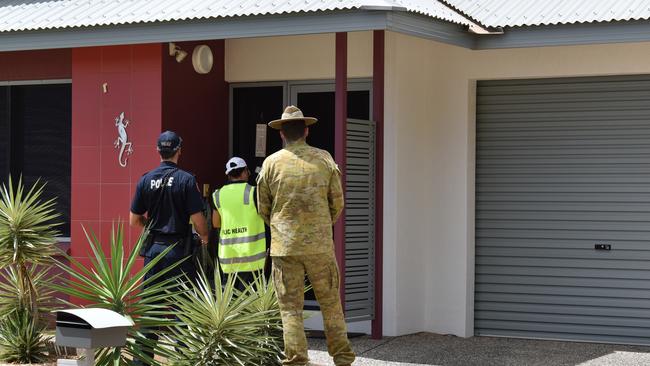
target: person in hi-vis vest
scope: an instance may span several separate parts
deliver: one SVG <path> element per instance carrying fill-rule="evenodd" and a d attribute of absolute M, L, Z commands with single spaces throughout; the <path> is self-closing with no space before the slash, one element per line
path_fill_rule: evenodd
<path fill-rule="evenodd" d="M 264 220 L 258 214 L 256 204 L 257 199 L 255 188 L 248 183 L 250 172 L 245 161 L 238 157 L 233 157 L 226 163 L 226 174 L 228 178 L 228 183 L 213 193 L 212 202 L 214 209 L 212 220 L 214 229 L 220 228 L 218 246 L 218 254 L 220 267 L 223 274 L 222 282 L 230 273 L 237 273 L 239 280 L 243 283 L 251 283 L 257 275 L 262 275 L 265 266 L 267 255 L 266 232 Z M 242 288 L 241 283 L 237 287 Z"/>

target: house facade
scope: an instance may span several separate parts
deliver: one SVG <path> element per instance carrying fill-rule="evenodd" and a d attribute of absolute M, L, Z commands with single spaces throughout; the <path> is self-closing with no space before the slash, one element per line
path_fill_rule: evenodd
<path fill-rule="evenodd" d="M 650 167 L 650 27 L 643 3 L 598 1 L 592 7 L 565 9 L 561 2 L 512 8 L 504 1 L 304 1 L 299 6 L 289 1 L 214 2 L 196 1 L 157 8 L 135 0 L 93 5 L 71 0 L 0 7 L 0 101 L 0 135 L 7 151 L 0 170 L 55 181 L 62 211 L 67 210 L 71 255 L 89 264 L 82 224 L 106 239 L 116 218 L 126 218 L 137 178 L 158 163 L 154 141 L 161 131 L 174 128 L 185 140 L 180 166 L 194 172 L 207 193 L 223 182 L 222 167 L 231 154 L 242 155 L 253 167 L 281 146 L 278 137 L 258 126 L 280 114 L 284 105 L 294 104 L 321 119 L 311 143 L 331 151 L 346 173 L 347 216 L 335 229 L 337 252 L 345 277 L 343 294 L 350 328 L 380 337 L 426 331 L 460 336 L 487 335 L 642 344 L 648 344 L 650 297 L 649 195 Z M 208 46 L 213 59 L 209 73 L 196 72 L 206 65 L 193 56 L 201 46 Z M 128 238 L 132 244 L 139 233 L 131 229 Z M 128 138 L 120 140 L 121 126 Z"/>

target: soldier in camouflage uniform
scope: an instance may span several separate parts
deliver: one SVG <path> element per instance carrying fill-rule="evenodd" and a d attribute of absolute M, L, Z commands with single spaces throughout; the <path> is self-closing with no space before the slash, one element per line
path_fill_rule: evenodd
<path fill-rule="evenodd" d="M 258 177 L 258 209 L 261 216 L 271 228 L 271 239 L 272 273 L 281 312 L 284 331 L 285 355 L 284 365 L 308 365 L 308 347 L 303 325 L 304 279 L 306 273 L 311 283 L 322 312 L 328 349 L 336 365 L 351 365 L 355 358 L 349 341 L 339 295 L 339 273 L 334 253 L 332 227 L 342 212 L 344 201 L 339 169 L 328 152 L 308 145 L 305 140 L 308 134 L 308 126 L 316 122 L 315 118 L 305 117 L 297 107 L 289 106 L 282 115 L 282 119 L 270 122 L 269 126 L 280 131 L 285 147 L 267 158 Z"/>

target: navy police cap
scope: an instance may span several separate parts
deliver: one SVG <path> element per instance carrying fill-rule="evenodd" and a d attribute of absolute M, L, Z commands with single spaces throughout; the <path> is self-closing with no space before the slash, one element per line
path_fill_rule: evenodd
<path fill-rule="evenodd" d="M 159 137 L 157 143 L 157 147 L 158 151 L 165 151 L 169 152 L 178 150 L 181 146 L 182 142 L 182 138 L 174 132 L 169 130 L 162 133 Z"/>

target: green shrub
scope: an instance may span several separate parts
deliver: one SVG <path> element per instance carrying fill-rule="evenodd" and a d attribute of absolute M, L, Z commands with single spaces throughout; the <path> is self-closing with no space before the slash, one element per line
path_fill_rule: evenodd
<path fill-rule="evenodd" d="M 281 318 L 275 295 L 273 286 L 261 277 L 242 291 L 235 289 L 235 276 L 230 276 L 224 286 L 220 286 L 219 272 L 215 271 L 210 277 L 200 270 L 197 282 L 186 282 L 182 284 L 183 291 L 173 296 L 180 323 L 173 327 L 169 339 L 170 343 L 178 340 L 175 351 L 170 359 L 172 365 L 187 366 L 273 365 L 279 364 L 281 353 L 282 335 Z"/>
<path fill-rule="evenodd" d="M 47 286 L 46 278 L 52 261 L 52 257 L 56 252 L 56 237 L 58 233 L 54 228 L 59 224 L 53 223 L 59 216 L 55 211 L 55 199 L 43 201 L 42 196 L 45 185 L 36 182 L 27 192 L 21 178 L 15 187 L 10 176 L 8 186 L 3 184 L 0 190 L 0 360 L 10 362 L 38 362 L 46 357 L 48 339 L 42 335 L 45 322 L 42 318 L 43 313 L 51 309 L 44 306 L 50 299 L 51 292 Z"/>
<path fill-rule="evenodd" d="M 0 323 L 0 359 L 6 362 L 13 363 L 42 363 L 46 361 L 51 337 L 44 336 L 45 324 L 38 319 L 33 317 L 27 309 L 21 309 L 8 314 Z"/>
<path fill-rule="evenodd" d="M 4 183 L 0 189 L 0 268 L 10 268 L 15 276 L 17 288 L 17 300 L 20 307 L 28 309 L 33 315 L 38 313 L 37 290 L 30 275 L 30 266 L 38 264 L 46 265 L 52 263 L 52 257 L 56 252 L 56 237 L 59 233 L 53 228 L 58 225 L 52 222 L 60 216 L 54 211 L 55 199 L 43 202 L 41 198 L 45 185 L 37 182 L 26 192 L 21 179 L 14 188 L 10 177 L 8 188 Z"/>
<path fill-rule="evenodd" d="M 254 360 L 256 365 L 263 365 L 280 364 L 282 359 L 283 351 L 283 329 L 281 316 L 274 285 L 263 276 L 258 276 L 250 289 L 257 299 L 254 303 L 253 310 L 255 312 L 268 314 L 268 319 L 264 327 L 260 328 L 261 339 L 259 347 L 269 352 L 266 353 L 273 355 L 272 359 L 265 358 L 261 358 Z"/>
<path fill-rule="evenodd" d="M 86 234 L 92 253 L 90 269 L 68 255 L 70 265 L 57 263 L 71 277 L 64 285 L 54 285 L 55 289 L 89 303 L 88 307 L 101 308 L 112 310 L 129 318 L 135 323 L 135 327 L 129 331 L 127 345 L 123 348 L 109 348 L 100 350 L 96 356 L 96 365 L 104 366 L 130 365 L 134 357 L 152 364 L 158 364 L 145 354 L 146 349 L 150 350 L 157 346 L 146 338 L 142 331 L 147 328 L 151 329 L 173 325 L 174 321 L 170 301 L 177 288 L 177 277 L 166 278 L 168 272 L 180 264 L 180 262 L 145 280 L 146 273 L 174 247 L 171 246 L 137 272 L 135 266 L 144 239 L 142 235 L 129 254 L 125 256 L 124 236 L 122 223 L 112 230 L 110 242 L 110 257 L 106 257 L 100 242 L 92 232 Z M 160 282 L 152 284 L 158 278 L 165 278 Z M 161 347 L 160 352 L 166 352 Z"/>
<path fill-rule="evenodd" d="M 54 299 L 53 295 L 54 291 L 51 288 L 52 281 L 51 266 L 43 266 L 39 267 L 34 265 L 27 268 L 27 274 L 33 284 L 34 292 L 34 300 L 39 312 L 40 318 L 45 318 L 50 317 L 50 313 L 55 309 Z M 6 267 L 0 271 L 0 319 L 13 312 L 18 311 L 22 308 L 20 302 L 21 297 L 18 272 L 15 267 Z"/>

